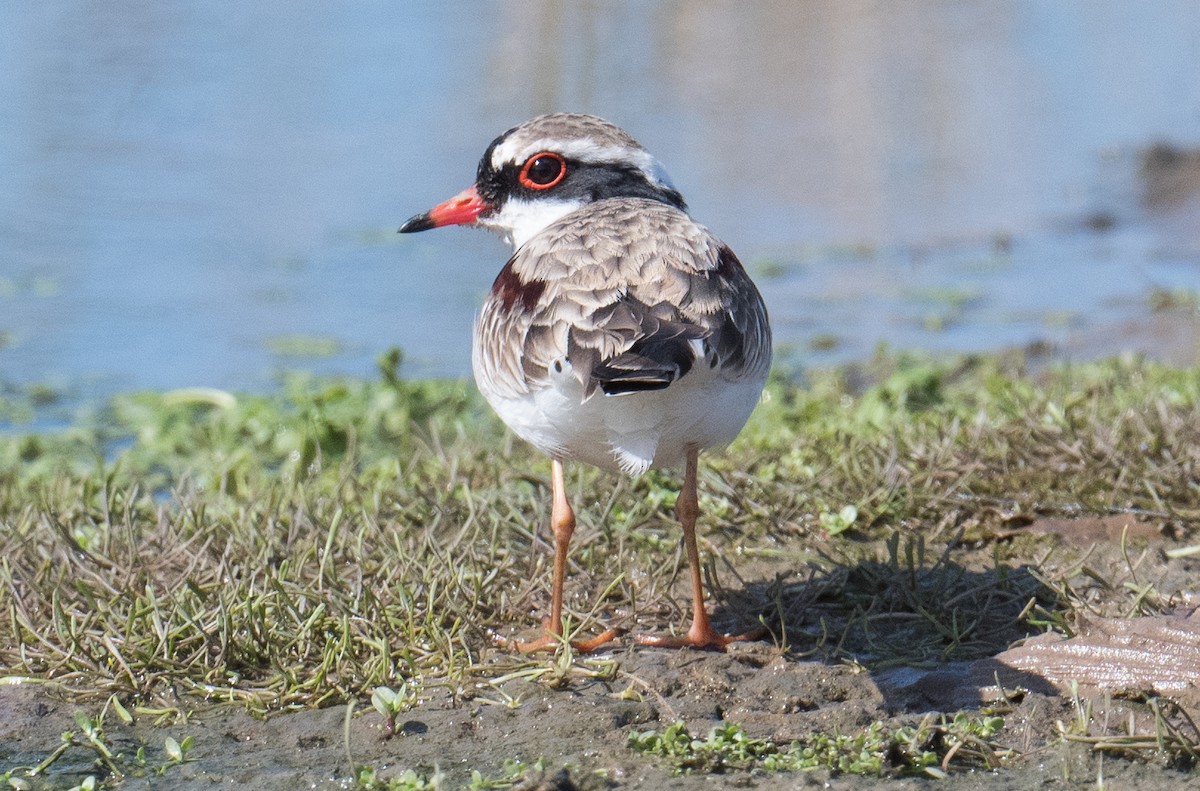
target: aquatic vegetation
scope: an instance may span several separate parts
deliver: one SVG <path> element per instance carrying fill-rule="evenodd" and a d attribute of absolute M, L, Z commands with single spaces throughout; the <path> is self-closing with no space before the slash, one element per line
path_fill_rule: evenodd
<path fill-rule="evenodd" d="M 627 745 L 633 750 L 665 758 L 681 773 L 753 770 L 768 772 L 799 771 L 822 769 L 837 773 L 883 776 L 887 772 L 919 771 L 940 778 L 953 758 L 963 765 L 978 764 L 992 768 L 1010 751 L 990 747 L 986 742 L 1004 726 L 1003 718 L 987 715 L 973 716 L 961 713 L 952 717 L 928 715 L 918 723 L 889 729 L 880 721 L 853 733 L 813 733 L 804 739 L 785 745 L 749 736 L 741 726 L 729 722 L 713 728 L 704 739 L 692 737 L 683 722 L 673 723 L 662 731 L 630 732 Z"/>
<path fill-rule="evenodd" d="M 546 472 L 533 455 L 511 439 L 466 382 L 409 382 L 397 376 L 395 354 L 369 382 L 295 375 L 269 396 L 194 391 L 127 394 L 57 430 L 0 435 L 0 660 L 13 674 L 54 680 L 79 694 L 131 695 L 144 705 L 173 706 L 158 696 L 168 687 L 203 699 L 237 701 L 260 711 L 367 697 L 378 687 L 414 690 L 471 678 L 494 642 L 488 627 L 525 618 L 545 593 L 544 554 L 535 551 Z M 1076 599 L 1057 582 L 1048 587 L 1005 561 L 1001 542 L 992 568 L 968 572 L 926 546 L 999 542 L 1038 515 L 1133 513 L 1178 536 L 1193 535 L 1200 517 L 1200 372 L 1129 359 L 1027 371 L 1021 359 L 967 358 L 946 362 L 883 353 L 864 365 L 805 373 L 802 383 L 777 376 L 746 432 L 701 478 L 710 557 L 744 555 L 814 570 L 808 579 L 782 578 L 745 605 L 786 641 L 810 614 L 835 631 L 825 650 L 868 664 L 981 656 L 1020 636 L 1016 617 L 1034 596 L 1026 630 L 1062 628 Z M 576 467 L 568 485 L 580 494 L 579 582 L 568 605 L 584 629 L 616 610 L 654 612 L 669 598 L 673 572 L 661 559 L 677 545 L 671 475 L 655 474 L 629 483 Z M 879 607 L 896 608 L 896 628 L 878 630 Z M 938 607 L 950 591 L 959 606 Z"/>

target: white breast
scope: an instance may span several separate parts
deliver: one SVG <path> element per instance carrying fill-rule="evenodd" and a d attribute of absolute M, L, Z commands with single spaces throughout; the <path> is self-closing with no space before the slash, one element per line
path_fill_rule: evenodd
<path fill-rule="evenodd" d="M 490 391 L 486 382 L 476 380 L 481 391 L 505 423 L 522 438 L 549 455 L 564 460 L 582 461 L 604 469 L 638 475 L 650 467 L 677 467 L 683 462 L 688 445 L 702 449 L 725 446 L 737 436 L 757 403 L 765 382 L 765 371 L 762 376 L 731 380 L 702 364 L 664 390 L 608 396 L 599 391 L 584 400 L 582 388 L 573 377 L 555 377 L 549 386 L 519 398 L 507 398 Z"/>

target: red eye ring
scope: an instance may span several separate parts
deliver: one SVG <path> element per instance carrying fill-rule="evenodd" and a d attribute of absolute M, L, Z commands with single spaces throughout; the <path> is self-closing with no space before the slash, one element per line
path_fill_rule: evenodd
<path fill-rule="evenodd" d="M 561 155 L 551 152 L 542 152 L 532 156 L 526 161 L 519 174 L 519 182 L 522 186 L 536 190 L 545 190 L 553 187 L 560 183 L 565 177 L 567 170 L 565 159 Z"/>

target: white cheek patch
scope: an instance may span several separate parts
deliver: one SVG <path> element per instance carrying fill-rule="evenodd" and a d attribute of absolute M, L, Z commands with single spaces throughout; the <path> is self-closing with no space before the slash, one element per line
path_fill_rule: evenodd
<path fill-rule="evenodd" d="M 502 205 L 500 210 L 486 217 L 479 217 L 478 224 L 501 234 L 516 248 L 520 247 L 550 224 L 581 207 L 583 203 L 577 200 L 557 200 L 546 198 L 541 198 L 531 201 L 511 198 Z"/>

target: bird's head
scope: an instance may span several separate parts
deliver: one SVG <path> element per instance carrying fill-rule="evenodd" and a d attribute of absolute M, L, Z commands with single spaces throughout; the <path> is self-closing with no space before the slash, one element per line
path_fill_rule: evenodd
<path fill-rule="evenodd" d="M 518 247 L 560 218 L 592 202 L 617 197 L 635 197 L 661 201 L 686 211 L 683 197 L 675 190 L 659 163 L 624 130 L 600 118 L 590 115 L 559 113 L 536 117 L 499 135 L 486 150 L 479 164 L 475 184 L 426 212 L 410 218 L 399 230 L 403 233 L 421 231 L 446 225 L 475 224 L 496 232 Z"/>

